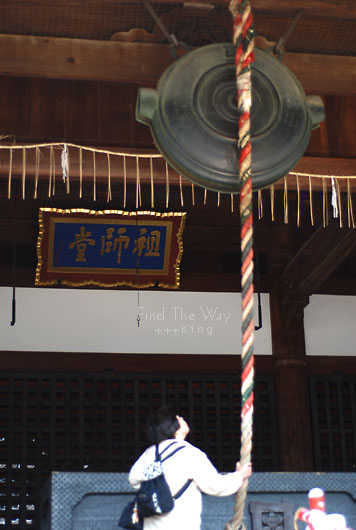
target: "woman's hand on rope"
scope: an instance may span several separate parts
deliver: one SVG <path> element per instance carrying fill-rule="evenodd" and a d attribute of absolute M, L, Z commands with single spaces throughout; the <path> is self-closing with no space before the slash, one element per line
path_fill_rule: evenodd
<path fill-rule="evenodd" d="M 252 463 L 250 462 L 243 465 L 240 464 L 240 462 L 237 462 L 236 465 L 236 471 L 240 472 L 242 476 L 242 479 L 245 480 L 249 478 L 252 474 Z"/>

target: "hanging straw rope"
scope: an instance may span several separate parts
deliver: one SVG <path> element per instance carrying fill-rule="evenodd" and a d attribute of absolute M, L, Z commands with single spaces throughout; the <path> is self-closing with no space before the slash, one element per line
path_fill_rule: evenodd
<path fill-rule="evenodd" d="M 254 59 L 253 49 L 254 45 L 254 30 L 251 9 L 247 0 L 231 0 L 230 9 L 234 19 L 233 26 L 233 40 L 236 45 L 236 56 L 235 54 L 237 93 L 239 117 L 238 147 L 240 155 L 239 173 L 240 183 L 240 203 L 241 247 L 242 329 L 242 372 L 241 395 L 242 399 L 241 422 L 241 440 L 240 461 L 242 466 L 250 462 L 252 446 L 253 392 L 254 366 L 253 347 L 253 229 L 252 204 L 251 153 L 250 124 L 251 94 L 251 64 Z M 234 517 L 225 525 L 225 530 L 235 530 L 242 526 L 243 514 L 248 482 L 246 479 L 236 495 L 234 510 Z"/>

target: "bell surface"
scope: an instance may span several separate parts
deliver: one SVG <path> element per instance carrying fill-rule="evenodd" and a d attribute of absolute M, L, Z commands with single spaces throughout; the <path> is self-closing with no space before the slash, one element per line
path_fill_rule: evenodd
<path fill-rule="evenodd" d="M 237 144 L 238 130 L 238 119 L 234 45 L 228 43 L 209 45 L 188 53 L 170 66 L 158 81 L 157 90 L 143 88 L 139 89 L 136 112 L 137 120 L 150 126 L 156 146 L 170 165 L 179 173 L 194 183 L 217 192 L 238 193 L 240 189 L 238 174 L 239 161 Z M 309 142 L 313 121 L 303 89 L 290 70 L 265 51 L 255 49 L 255 60 L 252 66 L 252 99 L 251 116 L 252 180 L 253 189 L 260 189 L 278 180 L 289 172 L 301 158 Z"/>

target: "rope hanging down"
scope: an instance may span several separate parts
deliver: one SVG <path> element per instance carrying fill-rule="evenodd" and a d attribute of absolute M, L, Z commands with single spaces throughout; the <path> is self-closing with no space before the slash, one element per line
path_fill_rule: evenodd
<path fill-rule="evenodd" d="M 239 117 L 238 148 L 240 156 L 239 170 L 240 186 L 241 259 L 242 322 L 242 370 L 241 395 L 242 399 L 241 422 L 241 441 L 240 460 L 242 465 L 250 462 L 252 447 L 253 399 L 254 361 L 253 352 L 253 229 L 252 204 L 251 153 L 250 124 L 251 94 L 251 64 L 254 59 L 254 32 L 252 14 L 248 0 L 231 0 L 229 8 L 233 18 L 233 41 L 236 46 L 235 62 L 236 67 L 237 100 Z M 236 495 L 233 518 L 225 525 L 225 530 L 235 530 L 242 526 L 244 506 L 247 492 L 248 481 L 246 480 Z"/>

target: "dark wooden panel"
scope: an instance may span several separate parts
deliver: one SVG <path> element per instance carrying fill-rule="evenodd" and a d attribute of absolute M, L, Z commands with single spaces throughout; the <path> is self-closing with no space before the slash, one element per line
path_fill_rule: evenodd
<path fill-rule="evenodd" d="M 73 139 L 73 141 L 80 141 L 84 143 L 91 143 L 96 144 L 99 140 L 98 135 L 100 128 L 100 116 L 98 102 L 98 92 L 99 88 L 97 82 L 74 82 L 66 81 L 64 84 L 63 111 L 65 116 L 64 131 L 64 139 Z"/>
<path fill-rule="evenodd" d="M 326 119 L 328 135 L 329 151 L 329 155 L 333 157 L 352 157 L 355 155 L 356 137 L 356 97 L 336 97 L 328 96 L 325 98 L 326 108 Z"/>
<path fill-rule="evenodd" d="M 311 409 L 313 426 L 314 452 L 315 466 L 318 471 L 345 471 L 354 470 L 356 453 L 356 378 L 339 373 L 332 376 L 315 375 L 310 377 L 310 387 L 312 407 Z"/>
<path fill-rule="evenodd" d="M 341 372 L 348 375 L 356 375 L 356 357 L 351 357 L 339 356 L 337 351 L 334 356 L 311 356 L 307 357 L 308 369 L 309 374 L 314 374 L 329 375 Z"/>
<path fill-rule="evenodd" d="M 138 369 L 142 372 L 166 372 L 170 370 L 176 373 L 182 372 L 199 373 L 240 373 L 241 364 L 239 355 L 202 355 L 186 354 L 182 355 L 166 354 L 155 355 L 149 354 L 114 354 L 82 352 L 34 352 L 6 351 L 2 350 L 0 354 L 0 363 L 4 371 L 37 372 L 42 370 L 49 371 L 81 371 L 84 365 L 87 372 L 96 371 L 132 372 Z M 319 374 L 330 375 L 336 372 L 342 372 L 349 375 L 356 375 L 356 362 L 355 357 L 340 356 L 335 354 L 335 356 L 306 356 L 307 370 L 309 374 Z M 255 367 L 257 372 L 264 373 L 274 373 L 274 364 L 273 357 L 268 355 L 255 356 Z"/>
<path fill-rule="evenodd" d="M 30 105 L 31 117 L 31 136 L 36 139 L 40 139 L 47 138 L 51 141 L 57 138 L 65 138 L 65 81 L 61 80 L 48 80 L 44 81 L 40 79 L 33 79 L 31 82 L 31 101 Z M 21 134 L 22 138 L 25 135 Z"/>
<path fill-rule="evenodd" d="M 10 135 L 7 139 L 11 144 L 12 135 L 17 142 L 68 141 L 85 145 L 116 145 L 122 148 L 138 145 L 147 148 L 153 148 L 153 141 L 148 127 L 139 124 L 135 118 L 135 109 L 138 86 L 128 84 L 82 81 L 18 78 L 2 77 L 0 85 L 0 97 L 7 103 L 0 108 L 0 118 L 4 135 Z M 59 160 L 56 166 L 60 166 Z"/>
<path fill-rule="evenodd" d="M 31 114 L 32 104 L 30 94 L 30 79 L 22 78 L 17 79 L 2 77 L 0 84 L 0 98 L 3 103 L 0 107 L 0 112 L 1 134 L 5 136 L 10 135 L 6 140 L 10 142 L 22 137 L 31 137 Z"/>
<path fill-rule="evenodd" d="M 312 131 L 309 143 L 304 156 L 309 157 L 329 157 L 329 143 L 328 136 L 327 125 L 326 121 L 323 121 L 318 128 Z"/>
<path fill-rule="evenodd" d="M 132 84 L 98 83 L 98 110 L 99 114 L 98 135 L 98 140 L 101 144 L 108 145 L 119 145 L 122 147 L 126 147 L 138 145 L 145 146 L 149 148 L 154 148 L 153 140 L 148 127 L 144 126 L 136 121 L 135 114 L 136 102 L 138 90 L 138 86 Z M 76 104 L 74 99 L 72 104 Z"/>

